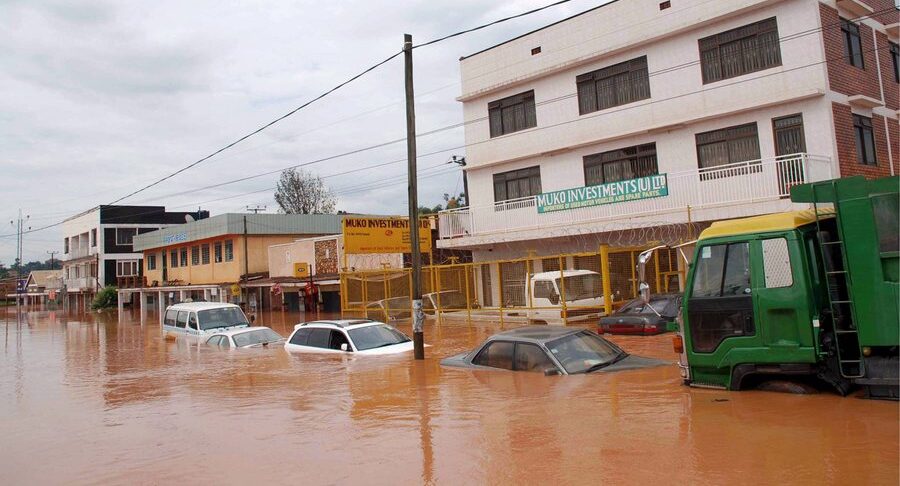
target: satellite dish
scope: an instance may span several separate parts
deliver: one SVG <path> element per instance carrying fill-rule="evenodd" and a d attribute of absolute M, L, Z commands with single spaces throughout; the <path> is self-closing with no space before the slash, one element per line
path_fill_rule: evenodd
<path fill-rule="evenodd" d="M 195 220 L 195 219 L 192 215 L 188 214 L 185 214 L 185 219 L 186 223 L 194 222 Z"/>

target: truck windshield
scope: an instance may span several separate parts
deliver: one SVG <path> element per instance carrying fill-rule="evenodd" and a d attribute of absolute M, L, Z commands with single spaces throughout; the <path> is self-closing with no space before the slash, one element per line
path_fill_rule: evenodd
<path fill-rule="evenodd" d="M 246 317 L 240 309 L 235 307 L 222 308 L 203 310 L 198 312 L 199 321 L 201 330 L 205 330 L 243 325 L 250 326 Z"/>
<path fill-rule="evenodd" d="M 561 292 L 565 292 L 565 301 L 571 301 L 595 298 L 602 296 L 602 286 L 601 275 L 594 273 L 588 274 L 567 276 L 563 278 L 564 291 L 559 278 L 556 279 L 556 283 Z"/>

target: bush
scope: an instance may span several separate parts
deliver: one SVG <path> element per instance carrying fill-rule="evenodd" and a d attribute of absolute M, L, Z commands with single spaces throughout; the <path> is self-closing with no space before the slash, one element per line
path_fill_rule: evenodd
<path fill-rule="evenodd" d="M 117 288 L 113 286 L 107 286 L 98 293 L 92 303 L 92 309 L 103 309 L 117 306 Z"/>

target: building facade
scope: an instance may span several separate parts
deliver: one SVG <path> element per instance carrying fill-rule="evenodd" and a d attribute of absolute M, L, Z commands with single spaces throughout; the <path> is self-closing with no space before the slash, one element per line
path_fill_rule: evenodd
<path fill-rule="evenodd" d="M 897 173 L 900 159 L 898 140 L 898 12 L 891 0 L 734 0 L 729 2 L 634 0 L 618 0 L 466 57 L 460 61 L 467 150 L 466 157 L 470 207 L 441 212 L 439 248 L 471 248 L 475 261 L 593 250 L 601 243 L 684 240 L 711 221 L 795 209 L 788 197 L 791 185 L 849 175 L 876 177 Z"/>
<path fill-rule="evenodd" d="M 269 279 L 269 247 L 294 241 L 299 238 L 332 234 L 341 230 L 341 215 L 235 214 L 224 214 L 176 227 L 165 228 L 137 236 L 134 241 L 135 249 L 143 254 L 143 279 L 133 287 L 139 291 L 120 291 L 120 298 L 128 299 L 133 295 L 155 297 L 163 304 L 181 301 L 186 299 L 245 302 L 254 308 L 268 298 L 268 293 L 254 287 L 252 282 Z"/>
<path fill-rule="evenodd" d="M 168 212 L 162 206 L 126 206 L 104 205 L 89 210 L 65 220 L 63 224 L 63 251 L 62 262 L 63 284 L 68 293 L 91 295 L 104 286 L 117 286 L 120 279 L 139 278 L 142 274 L 142 253 L 133 246 L 134 236 L 163 228 L 208 217 L 208 212 Z"/>

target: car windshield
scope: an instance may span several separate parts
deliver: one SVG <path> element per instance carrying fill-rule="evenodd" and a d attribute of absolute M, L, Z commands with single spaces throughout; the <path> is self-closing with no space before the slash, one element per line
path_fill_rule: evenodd
<path fill-rule="evenodd" d="M 624 355 L 623 351 L 613 344 L 600 337 L 585 331 L 566 336 L 550 342 L 546 345 L 549 350 L 564 367 L 569 374 L 580 373 L 595 370 L 612 363 L 619 357 Z"/>
<path fill-rule="evenodd" d="M 350 337 L 357 349 L 360 351 L 402 343 L 410 341 L 408 337 L 393 327 L 385 324 L 368 326 L 351 330 L 349 332 Z"/>
<path fill-rule="evenodd" d="M 264 329 L 257 329 L 245 332 L 234 334 L 232 337 L 237 347 L 242 347 L 256 345 L 266 343 L 271 343 L 279 341 L 284 338 L 270 329 L 266 328 Z"/>
<path fill-rule="evenodd" d="M 201 330 L 205 330 L 243 325 L 250 325 L 246 317 L 240 309 L 236 307 L 227 307 L 223 308 L 219 308 L 204 310 L 198 312 L 199 321 Z"/>
<path fill-rule="evenodd" d="M 588 274 L 567 276 L 563 278 L 564 286 L 560 285 L 560 279 L 556 278 L 556 284 L 560 291 L 565 293 L 565 301 L 571 301 L 594 298 L 599 298 L 602 294 L 602 286 L 601 275 L 594 273 Z"/>

